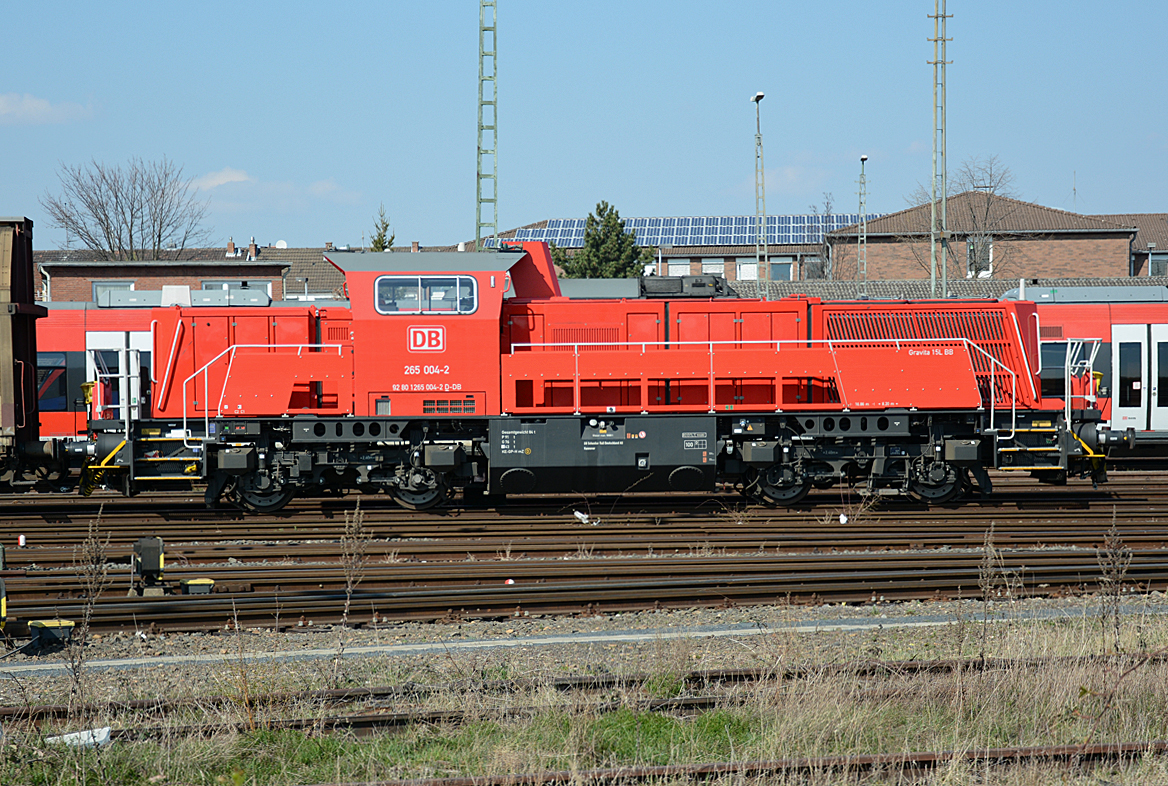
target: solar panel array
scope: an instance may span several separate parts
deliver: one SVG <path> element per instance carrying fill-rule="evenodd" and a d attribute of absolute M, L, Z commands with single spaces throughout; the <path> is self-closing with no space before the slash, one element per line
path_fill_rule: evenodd
<path fill-rule="evenodd" d="M 706 217 L 640 217 L 624 219 L 625 233 L 635 233 L 638 244 L 649 246 L 699 246 L 754 245 L 756 241 L 756 218 L 752 216 L 710 216 Z M 859 223 L 860 214 L 831 214 L 825 215 L 802 214 L 766 216 L 766 236 L 768 244 L 805 244 L 821 242 L 823 233 Z M 570 248 L 583 246 L 586 219 L 550 219 L 545 228 L 522 228 L 517 231 L 514 241 L 544 241 Z M 876 218 L 878 214 L 868 214 L 869 220 Z"/>

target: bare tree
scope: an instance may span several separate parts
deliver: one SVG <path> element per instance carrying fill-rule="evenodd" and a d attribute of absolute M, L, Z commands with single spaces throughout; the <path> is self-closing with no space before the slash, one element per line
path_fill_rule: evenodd
<path fill-rule="evenodd" d="M 39 200 L 54 225 L 106 260 L 180 259 L 183 250 L 206 242 L 210 232 L 202 227 L 208 203 L 197 199 L 198 191 L 183 174 L 183 168 L 164 157 L 160 161 L 148 162 L 133 157 L 126 165 L 108 165 L 95 159 L 84 165 L 61 164 L 58 175 L 62 191 L 60 195 L 45 193 Z"/>
<path fill-rule="evenodd" d="M 949 233 L 947 254 L 950 260 L 950 271 L 967 278 L 987 278 L 994 274 L 1002 275 L 1019 265 L 1021 252 L 1016 243 L 1000 242 L 995 246 L 994 239 L 1009 240 L 1014 227 L 1013 214 L 1021 207 L 1013 173 L 995 154 L 983 158 L 969 157 L 948 178 L 947 222 Z M 915 218 L 915 224 L 897 239 L 909 247 L 915 260 L 927 271 L 931 265 L 929 248 L 930 218 L 928 210 L 932 197 L 928 184 L 919 184 L 905 199 L 911 207 L 924 207 Z M 964 239 L 964 248 L 953 240 L 959 237 Z"/>
<path fill-rule="evenodd" d="M 814 204 L 809 206 L 811 213 L 821 219 L 822 232 L 817 251 L 817 258 L 808 258 L 804 265 L 803 277 L 805 280 L 820 279 L 832 280 L 834 274 L 831 254 L 832 250 L 828 234 L 831 229 L 829 222 L 833 213 L 834 201 L 833 194 L 824 191 L 822 207 Z"/>

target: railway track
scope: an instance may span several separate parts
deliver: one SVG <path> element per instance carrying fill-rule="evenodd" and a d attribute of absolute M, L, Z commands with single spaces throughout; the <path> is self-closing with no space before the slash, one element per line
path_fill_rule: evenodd
<path fill-rule="evenodd" d="M 246 515 L 232 508 L 206 509 L 199 494 L 170 492 L 143 498 L 127 498 L 112 494 L 84 498 L 73 495 L 11 495 L 0 497 L 7 521 L 26 534 L 62 539 L 83 535 L 90 521 L 100 516 L 103 527 L 112 531 L 149 524 L 160 531 L 184 531 L 191 527 L 205 527 L 227 536 L 261 532 L 286 533 L 275 537 L 287 538 L 292 530 L 310 526 L 323 535 L 337 533 L 343 525 L 344 513 L 354 510 L 358 497 L 295 500 L 277 515 Z M 420 514 L 402 509 L 385 496 L 359 496 L 367 522 L 409 529 L 420 523 L 442 521 L 453 527 L 504 526 L 512 519 L 528 520 L 566 516 L 578 511 L 594 520 L 686 515 L 724 521 L 737 515 L 763 516 L 772 521 L 814 521 L 829 513 L 858 507 L 863 499 L 852 491 L 833 489 L 811 494 L 803 503 L 791 508 L 770 508 L 749 503 L 736 493 L 704 494 L 597 496 L 587 498 L 541 497 L 509 498 L 497 507 L 453 507 Z M 990 518 L 1015 511 L 1025 513 L 1040 511 L 1083 511 L 1085 515 L 1109 515 L 1110 507 L 1153 515 L 1168 506 L 1168 484 L 1158 484 L 1156 476 L 1137 475 L 1094 489 L 1085 481 L 1073 481 L 1065 487 L 1045 487 L 1010 477 L 999 481 L 994 495 L 932 508 L 906 499 L 885 498 L 867 514 L 873 518 L 890 517 L 908 521 L 928 520 L 957 511 L 970 518 Z"/>
<path fill-rule="evenodd" d="M 579 503 L 532 498 L 498 509 L 458 509 L 420 514 L 405 512 L 385 499 L 361 498 L 370 542 L 353 608 L 358 623 L 408 619 L 495 618 L 526 614 L 581 614 L 673 607 L 944 598 L 978 595 L 984 538 L 991 525 L 1003 572 L 1028 594 L 1076 594 L 1096 588 L 1100 573 L 1096 553 L 1113 523 L 1123 543 L 1136 552 L 1126 582 L 1145 589 L 1163 589 L 1168 571 L 1168 493 L 1149 486 L 1149 477 L 1133 474 L 1122 478 L 1123 494 L 1095 491 L 1086 482 L 1040 493 L 1016 481 L 992 499 L 931 510 L 894 501 L 867 508 L 848 507 L 838 491 L 821 495 L 821 504 L 789 510 L 754 507 L 699 495 L 610 500 Z M 345 514 L 356 505 L 344 500 L 300 502 L 297 510 L 267 519 L 245 519 L 233 512 L 208 511 L 186 494 L 169 494 L 156 500 L 120 499 L 101 515 L 100 532 L 110 538 L 107 557 L 115 584 L 98 602 L 93 617 L 96 629 L 213 630 L 236 621 L 245 626 L 340 621 L 346 580 L 340 565 Z M 47 499 L 35 507 L 21 497 L 9 510 L 28 509 L 29 518 L 15 519 L 6 534 L 9 613 L 23 620 L 81 616 L 84 589 L 74 560 L 100 502 Z M 127 597 L 131 546 L 144 534 L 164 537 L 167 555 L 166 587 L 177 588 L 183 579 L 213 578 L 217 592 L 208 596 Z M 31 547 L 11 548 L 16 531 L 27 535 Z"/>
<path fill-rule="evenodd" d="M 975 659 L 939 661 L 878 661 L 783 669 L 739 669 L 700 671 L 679 675 L 671 687 L 682 695 L 666 698 L 648 697 L 644 691 L 657 681 L 652 675 L 574 675 L 545 680 L 466 680 L 444 685 L 405 685 L 238 696 L 202 696 L 177 700 L 151 699 L 74 707 L 59 705 L 0 708 L 0 716 L 11 729 L 30 728 L 67 717 L 100 718 L 113 727 L 108 738 L 123 741 L 207 737 L 228 732 L 294 730 L 315 735 L 339 731 L 358 736 L 397 731 L 421 724 L 457 724 L 528 717 L 557 711 L 556 704 L 523 705 L 524 697 L 549 688 L 566 695 L 562 707 L 591 716 L 626 710 L 694 717 L 713 710 L 759 702 L 758 690 L 780 690 L 781 683 L 827 676 L 853 681 L 858 701 L 885 701 L 889 695 L 916 691 L 914 677 L 959 671 L 964 674 L 1034 668 L 1090 666 L 1112 666 L 1132 659 L 1106 656 L 1102 658 Z M 1081 763 L 1131 758 L 1168 751 L 1168 741 L 1152 741 L 861 754 L 856 753 L 771 760 L 746 760 L 588 770 L 588 782 L 660 782 L 663 777 L 703 780 L 716 777 L 787 773 L 820 776 L 828 772 L 856 774 L 879 768 L 918 771 L 959 759 L 997 768 L 1036 761 Z M 446 786 L 495 782 L 500 784 L 581 782 L 556 770 L 512 775 L 496 780 L 480 776 L 385 782 L 398 784 Z M 433 709 L 426 706 L 428 696 L 474 696 L 477 706 L 471 713 L 448 707 Z M 172 714 L 182 719 L 188 712 L 205 713 L 212 709 L 237 710 L 209 723 L 166 722 Z M 897 685 L 880 685 L 887 677 L 896 677 Z M 354 703 L 359 708 L 344 712 L 336 711 Z"/>
<path fill-rule="evenodd" d="M 423 621 L 620 612 L 665 608 L 724 607 L 760 604 L 826 602 L 860 603 L 977 596 L 983 555 L 973 551 L 907 554 L 802 555 L 549 561 L 522 561 L 488 564 L 446 563 L 370 566 L 352 598 L 350 620 L 357 625 L 397 620 Z M 91 613 L 94 629 L 104 631 L 133 627 L 163 631 L 203 631 L 235 626 L 289 627 L 301 622 L 338 623 L 346 601 L 343 577 L 336 571 L 292 569 L 218 574 L 226 587 L 237 591 L 200 596 L 139 597 L 104 594 Z M 1053 550 L 1000 552 L 1000 570 L 1026 595 L 1078 594 L 1097 588 L 1101 572 L 1094 552 Z M 9 613 L 20 619 L 81 619 L 84 601 L 69 597 L 45 598 L 46 588 L 24 590 L 20 581 L 9 581 Z M 1127 576 L 1128 585 L 1163 590 L 1168 570 L 1168 549 L 1135 551 Z M 207 571 L 191 571 L 189 577 L 203 577 Z M 69 592 L 58 584 L 58 595 Z"/>
<path fill-rule="evenodd" d="M 654 783 L 731 779 L 740 780 L 758 780 L 776 776 L 793 776 L 816 783 L 826 775 L 838 774 L 847 781 L 878 770 L 893 770 L 912 777 L 918 772 L 933 769 L 954 761 L 963 761 L 978 765 L 979 770 L 992 765 L 999 767 L 1041 762 L 1074 764 L 1138 759 L 1142 756 L 1168 752 L 1168 741 L 1149 740 L 1128 742 L 994 748 L 958 751 L 952 750 L 840 755 L 769 760 L 712 762 L 708 763 L 517 773 L 498 776 L 478 776 L 372 781 L 356 783 L 334 783 L 330 786 L 547 786 L 583 783 L 597 784 Z"/>
<path fill-rule="evenodd" d="M 1049 492 L 1038 500 L 1026 497 L 929 510 L 896 505 L 860 510 L 845 507 L 790 510 L 725 506 L 722 500 L 702 498 L 684 509 L 673 499 L 650 510 L 610 507 L 608 513 L 591 514 L 569 506 L 551 512 L 541 509 L 456 510 L 436 513 L 411 513 L 362 500 L 373 559 L 393 562 L 478 561 L 710 553 L 918 550 L 980 547 L 992 525 L 996 545 L 1019 548 L 1066 547 L 1097 549 L 1113 522 L 1127 547 L 1138 549 L 1158 548 L 1168 541 L 1168 498 L 1160 505 L 1135 496 L 1084 498 L 1080 491 Z M 128 565 L 133 542 L 145 535 L 163 537 L 170 566 L 197 566 L 236 561 L 291 564 L 336 563 L 341 555 L 345 510 L 319 507 L 275 520 L 158 520 L 127 511 L 123 519 L 103 517 L 97 528 L 109 539 L 108 557 L 115 562 Z M 40 522 L 13 521 L 6 538 L 9 569 L 62 568 L 74 564 L 76 546 L 85 538 L 91 519 L 63 522 L 47 511 Z M 13 548 L 17 533 L 26 536 L 27 548 Z M 139 500 L 132 500 L 131 511 L 141 511 Z"/>

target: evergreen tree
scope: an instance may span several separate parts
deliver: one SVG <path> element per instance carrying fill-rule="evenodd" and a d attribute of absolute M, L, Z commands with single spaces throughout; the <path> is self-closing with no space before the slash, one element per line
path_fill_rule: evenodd
<path fill-rule="evenodd" d="M 390 224 L 384 208 L 383 202 L 379 209 L 379 214 L 375 221 L 375 226 L 371 241 L 371 250 L 375 252 L 387 251 L 391 250 L 396 236 L 388 231 Z"/>
<path fill-rule="evenodd" d="M 634 233 L 626 233 L 618 211 L 602 200 L 597 206 L 594 214 L 589 214 L 586 220 L 583 247 L 570 257 L 563 248 L 552 245 L 552 260 L 562 269 L 567 278 L 626 278 L 642 276 L 645 265 L 654 261 L 654 249 L 638 247 Z"/>

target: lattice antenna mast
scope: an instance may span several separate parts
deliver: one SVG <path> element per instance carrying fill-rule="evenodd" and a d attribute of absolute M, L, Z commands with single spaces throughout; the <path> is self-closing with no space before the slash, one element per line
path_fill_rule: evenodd
<path fill-rule="evenodd" d="M 867 232 L 866 209 L 866 181 L 865 166 L 868 156 L 860 155 L 861 169 L 859 180 L 859 213 L 860 219 L 858 235 L 857 262 L 860 282 L 857 288 L 858 297 L 865 300 L 868 296 L 867 285 Z"/>
<path fill-rule="evenodd" d="M 937 296 L 938 245 L 939 246 L 943 297 L 948 297 L 947 276 L 947 254 L 948 244 L 947 219 L 946 109 L 946 42 L 946 21 L 951 15 L 946 15 L 946 0 L 935 0 L 935 13 L 928 18 L 934 19 L 934 37 L 928 40 L 934 43 L 933 70 L 933 129 L 930 249 L 931 272 L 930 281 L 931 298 Z"/>
<path fill-rule="evenodd" d="M 496 238 L 498 231 L 497 206 L 497 80 L 496 35 L 497 9 L 495 0 L 481 0 L 480 7 L 478 117 L 476 229 L 475 251 L 482 251 L 484 238 Z"/>
<path fill-rule="evenodd" d="M 769 300 L 770 288 L 770 273 L 767 249 L 765 195 L 765 175 L 760 114 L 760 104 L 765 94 L 759 91 L 751 100 L 756 106 L 755 167 L 756 203 L 756 261 L 757 279 L 763 291 L 763 300 Z"/>

